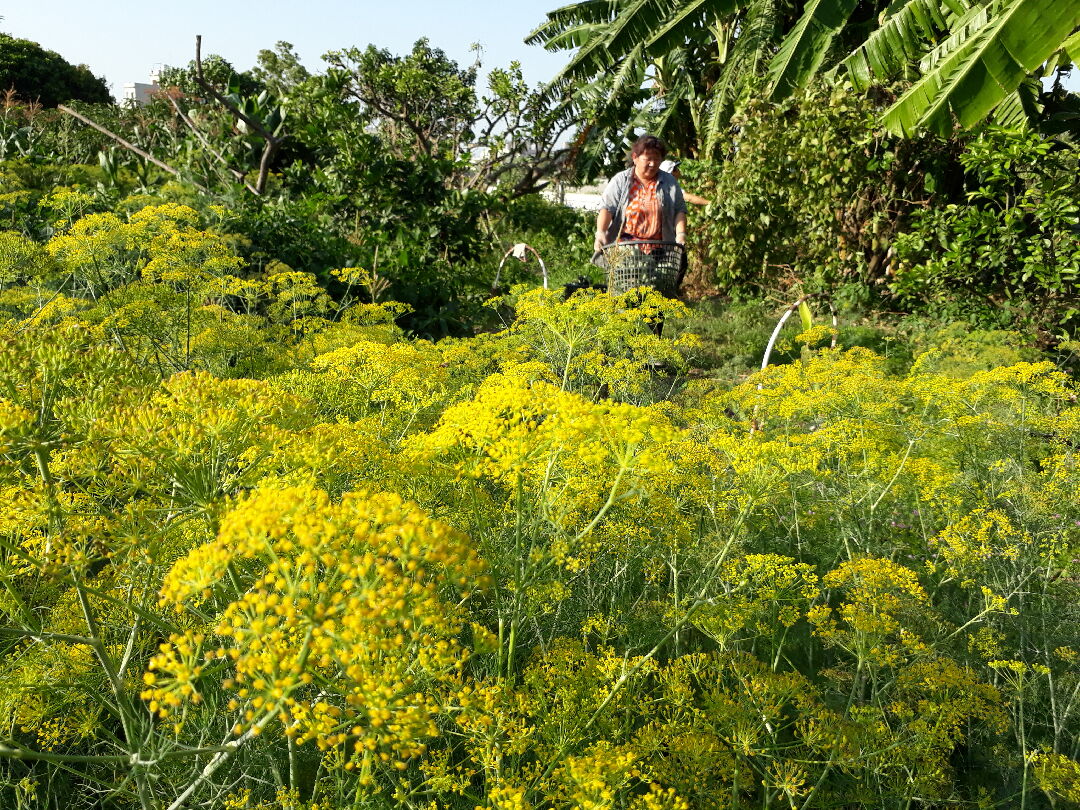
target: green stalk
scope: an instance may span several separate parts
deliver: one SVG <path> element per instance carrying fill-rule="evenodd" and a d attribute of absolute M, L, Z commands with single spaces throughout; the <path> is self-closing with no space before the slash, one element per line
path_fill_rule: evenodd
<path fill-rule="evenodd" d="M 191 349 L 192 313 L 190 284 L 187 284 L 185 291 L 186 325 L 185 346 L 185 370 L 190 369 Z"/>
<path fill-rule="evenodd" d="M 569 370 L 574 354 L 574 345 L 572 341 L 567 341 L 567 356 L 562 376 L 561 385 L 561 390 L 566 391 L 567 389 Z"/>
<path fill-rule="evenodd" d="M 1025 810 L 1028 790 L 1028 777 L 1030 765 L 1026 744 L 1026 739 L 1023 690 L 1024 686 L 1024 672 L 1019 672 L 1018 677 L 1018 697 L 1019 701 L 1018 714 L 1018 722 L 1023 763 L 1022 785 L 1021 792 L 1020 810 Z"/>
<path fill-rule="evenodd" d="M 296 746 L 292 735 L 286 735 L 288 756 L 289 783 L 289 787 L 294 790 L 298 789 L 298 778 L 296 756 Z"/>
<path fill-rule="evenodd" d="M 676 545 L 674 563 L 672 564 L 673 596 L 673 606 L 677 611 L 679 603 L 679 582 L 677 562 L 677 547 Z M 680 634 L 677 630 L 674 639 L 674 648 L 675 656 L 679 657 L 680 641 Z"/>
<path fill-rule="evenodd" d="M 130 758 L 132 765 L 132 774 L 135 780 L 139 798 L 143 810 L 151 810 L 152 804 L 149 787 L 137 743 L 138 735 L 139 716 L 126 691 L 117 669 L 101 639 L 100 628 L 95 618 L 77 572 L 72 569 L 71 573 L 79 603 L 86 623 L 91 641 L 90 646 L 107 677 L 116 702 L 116 708 L 119 715 L 126 743 L 135 750 L 130 751 Z"/>
<path fill-rule="evenodd" d="M 517 567 L 515 589 L 512 600 L 505 675 L 506 679 L 512 683 L 513 679 L 516 650 L 518 622 L 523 590 L 525 586 L 526 573 L 524 566 L 522 551 L 523 537 L 523 518 L 522 513 L 524 501 L 522 477 L 520 473 L 516 476 L 515 489 L 515 539 L 516 561 Z"/>
<path fill-rule="evenodd" d="M 497 671 L 505 676 L 504 663 L 506 659 L 506 649 L 504 645 L 505 641 L 505 618 L 501 615 L 498 620 L 498 643 L 499 647 L 498 662 L 498 666 Z"/>
<path fill-rule="evenodd" d="M 201 772 L 169 806 L 167 810 L 179 810 L 190 796 L 205 782 L 244 744 L 259 733 L 274 719 L 279 715 L 286 695 L 271 707 L 265 715 L 242 735 L 234 741 L 223 743 Z M 312 627 L 308 627 L 299 658 L 300 667 L 305 666 L 311 650 Z M 290 778 L 292 778 L 292 764 L 290 760 Z"/>
<path fill-rule="evenodd" d="M 59 529 L 61 510 L 56 494 L 56 485 L 49 466 L 50 448 L 45 443 L 37 442 L 33 446 L 32 452 L 41 479 L 46 489 L 48 508 L 49 535 L 46 539 L 46 556 L 50 554 L 52 537 Z"/>
<path fill-rule="evenodd" d="M 518 599 L 515 597 L 513 610 L 510 627 L 508 642 L 507 664 L 506 675 L 507 680 L 513 683 L 513 678 L 515 658 L 515 651 L 517 636 L 518 618 L 517 614 L 518 610 Z"/>
<path fill-rule="evenodd" d="M 603 518 L 615 503 L 617 499 L 616 495 L 619 486 L 628 469 L 628 468 L 623 462 L 613 482 L 607 499 L 595 516 L 585 528 L 574 537 L 573 543 L 575 545 L 589 534 Z"/>

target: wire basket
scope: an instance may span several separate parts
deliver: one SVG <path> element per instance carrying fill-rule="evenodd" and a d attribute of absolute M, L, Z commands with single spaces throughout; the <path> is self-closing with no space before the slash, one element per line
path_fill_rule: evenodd
<path fill-rule="evenodd" d="M 684 246 L 677 243 L 651 240 L 637 240 L 612 243 L 603 248 L 604 260 L 607 272 L 608 293 L 621 294 L 641 286 L 651 287 L 668 296 L 676 295 L 686 267 L 686 255 Z"/>

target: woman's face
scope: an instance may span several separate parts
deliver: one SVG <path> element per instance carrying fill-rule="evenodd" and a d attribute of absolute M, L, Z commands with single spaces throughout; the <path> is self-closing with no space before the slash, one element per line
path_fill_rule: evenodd
<path fill-rule="evenodd" d="M 662 156 L 657 150 L 651 149 L 647 149 L 632 158 L 636 176 L 640 179 L 650 181 L 656 178 L 662 158 Z"/>

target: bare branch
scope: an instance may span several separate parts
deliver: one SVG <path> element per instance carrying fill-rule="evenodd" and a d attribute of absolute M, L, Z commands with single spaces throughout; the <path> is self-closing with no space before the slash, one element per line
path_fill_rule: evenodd
<path fill-rule="evenodd" d="M 57 105 L 57 109 L 76 118 L 96 130 L 106 135 L 124 147 L 146 160 L 176 176 L 181 177 L 180 171 L 162 161 L 83 115 L 64 105 Z M 193 182 L 196 187 L 205 192 L 207 189 L 201 185 Z"/>
<path fill-rule="evenodd" d="M 257 180 L 255 192 L 260 195 L 265 191 L 266 183 L 269 173 L 272 160 L 279 148 L 281 142 L 275 141 L 267 141 L 265 145 L 260 163 L 259 175 Z"/>
<path fill-rule="evenodd" d="M 413 133 L 417 140 L 418 145 L 426 156 L 430 156 L 433 152 L 429 133 L 418 125 L 409 115 L 397 114 L 377 100 L 374 95 L 368 96 L 356 89 L 349 88 L 346 94 L 369 106 L 388 119 L 402 125 Z"/>

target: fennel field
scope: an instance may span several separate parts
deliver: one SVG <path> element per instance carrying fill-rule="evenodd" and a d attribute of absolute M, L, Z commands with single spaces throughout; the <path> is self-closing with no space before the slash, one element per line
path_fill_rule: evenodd
<path fill-rule="evenodd" d="M 506 328 L 432 342 L 409 338 L 394 325 L 400 306 L 352 295 L 333 302 L 311 275 L 286 270 L 245 278 L 227 244 L 185 207 L 163 204 L 122 219 L 106 212 L 75 219 L 43 245 L 0 232 L 0 613 L 0 806 L 17 808 L 635 808 L 1060 808 L 1080 806 L 1080 415 L 1076 381 L 1048 360 L 997 350 L 1007 364 L 956 363 L 958 334 L 900 360 L 814 326 L 789 339 L 784 362 L 752 375 L 700 371 L 715 346 L 694 331 L 688 306 L 643 290 L 620 297 L 519 288 L 496 305 Z M 360 270 L 338 271 L 348 291 L 372 283 Z"/>

